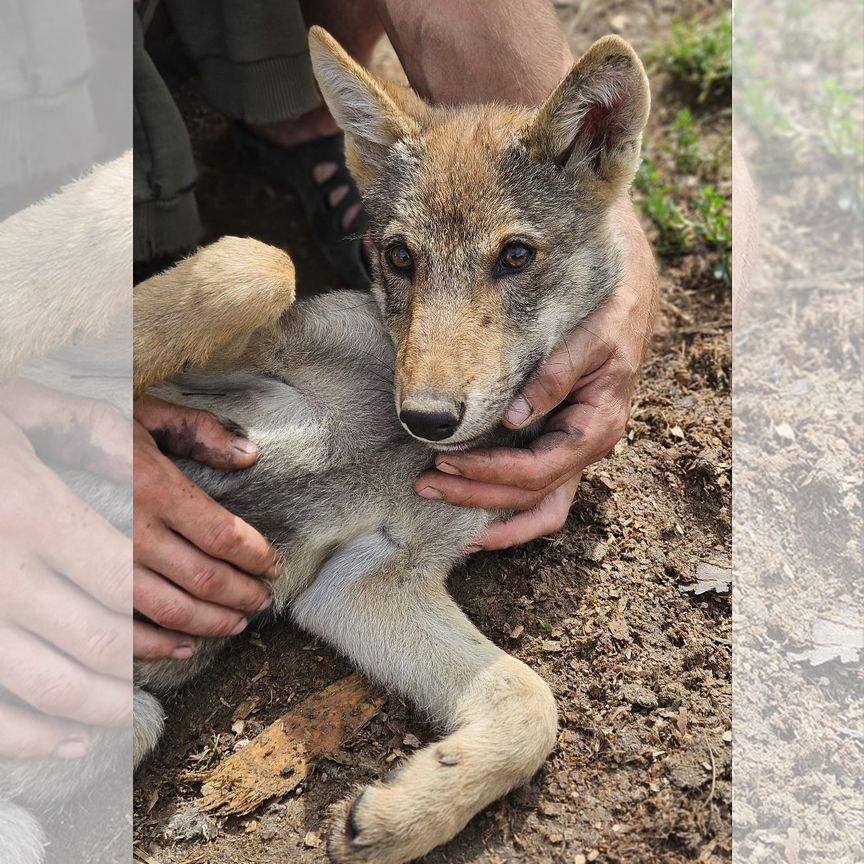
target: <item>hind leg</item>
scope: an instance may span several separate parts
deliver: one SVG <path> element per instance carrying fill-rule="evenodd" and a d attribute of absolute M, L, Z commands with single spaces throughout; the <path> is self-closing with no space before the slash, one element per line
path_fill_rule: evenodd
<path fill-rule="evenodd" d="M 9 801 L 0 801 L 0 864 L 43 864 L 45 857 L 45 849 L 47 841 L 40 823 L 29 811 Z"/>
<path fill-rule="evenodd" d="M 370 786 L 340 808 L 328 848 L 336 864 L 404 864 L 454 837 L 477 812 L 530 778 L 542 766 L 557 737 L 557 714 L 551 691 L 536 673 L 489 642 L 471 623 L 446 593 L 441 575 L 418 573 L 396 557 L 373 566 L 375 557 L 382 555 L 380 540 L 371 537 L 345 548 L 325 566 L 315 583 L 291 605 L 299 623 L 338 646 L 373 678 L 405 695 L 440 722 L 451 733 L 411 757 L 389 780 Z"/>

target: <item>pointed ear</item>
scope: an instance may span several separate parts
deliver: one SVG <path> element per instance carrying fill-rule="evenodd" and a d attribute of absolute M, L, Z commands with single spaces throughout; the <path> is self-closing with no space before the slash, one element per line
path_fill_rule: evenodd
<path fill-rule="evenodd" d="M 334 38 L 322 28 L 314 25 L 309 31 L 309 46 L 313 69 L 323 97 L 334 119 L 346 134 L 349 153 L 350 167 L 361 187 L 370 185 L 383 167 L 382 162 L 387 150 L 400 140 L 418 131 L 417 122 L 403 110 L 381 82 L 350 57 Z"/>
<path fill-rule="evenodd" d="M 641 62 L 629 43 L 615 36 L 607 36 L 597 41 L 574 66 L 539 110 L 521 138 L 532 157 L 539 161 L 552 161 L 575 176 L 608 184 L 610 193 L 617 194 L 631 182 L 638 166 L 642 132 L 647 122 L 650 106 L 649 84 Z"/>

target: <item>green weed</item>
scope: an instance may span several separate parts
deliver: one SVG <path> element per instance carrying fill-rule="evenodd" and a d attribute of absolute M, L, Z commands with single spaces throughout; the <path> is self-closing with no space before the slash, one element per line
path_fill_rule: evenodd
<path fill-rule="evenodd" d="M 669 149 L 675 162 L 676 169 L 680 172 L 686 174 L 697 174 L 707 159 L 701 150 L 699 136 L 692 112 L 689 108 L 683 108 L 676 116 L 671 132 L 671 139 L 672 143 Z"/>
<path fill-rule="evenodd" d="M 663 257 L 677 257 L 691 250 L 693 236 L 692 225 L 673 200 L 673 190 L 671 186 L 663 183 L 659 170 L 655 162 L 650 159 L 644 159 L 634 181 L 634 186 L 643 193 L 642 208 L 644 214 L 654 223 L 658 230 L 657 252 Z"/>
<path fill-rule="evenodd" d="M 641 205 L 644 215 L 652 221 L 658 230 L 657 251 L 662 257 L 676 258 L 694 251 L 695 238 L 701 238 L 705 245 L 716 254 L 713 269 L 714 278 L 728 287 L 731 283 L 731 266 L 732 232 L 729 198 L 711 184 L 704 185 L 697 197 L 689 202 L 686 212 L 675 201 L 677 190 L 670 184 L 664 182 L 658 167 L 652 159 L 644 159 L 633 184 L 643 195 Z"/>
<path fill-rule="evenodd" d="M 732 37 L 731 14 L 727 13 L 710 23 L 701 23 L 694 19 L 687 23 L 677 18 L 673 23 L 671 39 L 649 54 L 649 60 L 662 71 L 667 73 L 683 84 L 696 90 L 699 105 L 710 100 L 731 98 L 732 66 Z"/>
<path fill-rule="evenodd" d="M 717 252 L 713 272 L 714 278 L 731 287 L 731 267 L 732 233 L 731 217 L 728 198 L 710 185 L 705 185 L 693 205 L 697 218 L 694 223 L 694 231 L 702 236 L 709 247 Z"/>

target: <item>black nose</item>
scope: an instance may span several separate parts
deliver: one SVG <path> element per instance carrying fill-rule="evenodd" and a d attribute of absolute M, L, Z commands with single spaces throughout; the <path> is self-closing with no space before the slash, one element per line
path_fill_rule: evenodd
<path fill-rule="evenodd" d="M 399 414 L 399 419 L 413 434 L 419 438 L 432 441 L 442 441 L 452 436 L 459 426 L 461 419 L 460 413 L 449 411 L 426 411 L 403 409 Z"/>

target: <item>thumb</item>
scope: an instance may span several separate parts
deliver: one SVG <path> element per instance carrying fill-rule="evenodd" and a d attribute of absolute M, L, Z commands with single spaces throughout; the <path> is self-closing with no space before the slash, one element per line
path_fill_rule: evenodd
<path fill-rule="evenodd" d="M 236 470 L 250 467 L 257 461 L 259 454 L 257 446 L 237 427 L 228 427 L 214 415 L 206 411 L 173 404 L 146 395 L 135 402 L 134 416 L 150 433 L 158 446 L 164 453 L 183 458 L 189 458 L 215 468 L 226 470 Z"/>
<path fill-rule="evenodd" d="M 608 356 L 608 347 L 603 340 L 581 327 L 577 327 L 564 338 L 510 404 L 505 413 L 503 421 L 506 426 L 517 429 L 526 427 L 549 413 L 566 399 L 580 380 L 602 366 Z"/>

